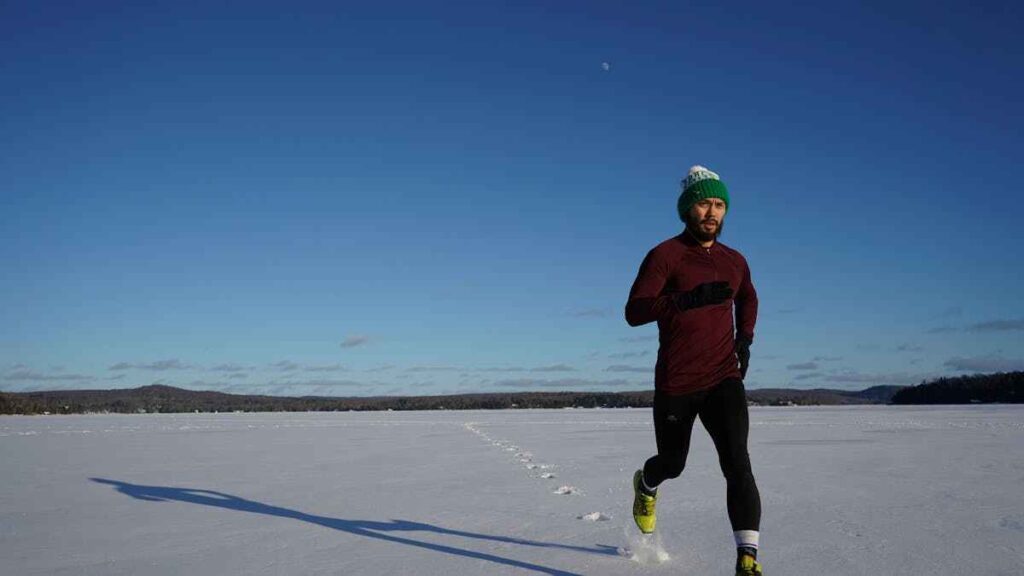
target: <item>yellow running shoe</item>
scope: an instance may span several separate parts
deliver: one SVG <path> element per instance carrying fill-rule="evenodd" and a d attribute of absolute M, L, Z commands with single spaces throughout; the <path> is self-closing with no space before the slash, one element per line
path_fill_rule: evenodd
<path fill-rule="evenodd" d="M 737 561 L 735 575 L 738 576 L 762 576 L 761 565 L 757 562 L 755 558 L 747 554 L 741 554 Z"/>
<path fill-rule="evenodd" d="M 641 486 L 643 471 L 638 469 L 634 474 L 633 481 L 634 493 L 633 512 L 633 516 L 636 523 L 641 532 L 645 534 L 650 534 L 654 532 L 656 523 L 656 518 L 655 507 L 657 498 L 656 494 L 652 496 L 648 495 L 642 491 Z"/>

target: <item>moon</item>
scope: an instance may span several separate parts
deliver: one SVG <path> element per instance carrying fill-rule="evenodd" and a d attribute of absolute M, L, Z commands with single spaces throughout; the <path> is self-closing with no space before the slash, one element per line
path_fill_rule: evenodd
<path fill-rule="evenodd" d="M 602 62 L 601 66 L 604 71 L 606 72 L 610 71 L 611 65 L 609 62 L 605 61 L 606 62 Z"/>

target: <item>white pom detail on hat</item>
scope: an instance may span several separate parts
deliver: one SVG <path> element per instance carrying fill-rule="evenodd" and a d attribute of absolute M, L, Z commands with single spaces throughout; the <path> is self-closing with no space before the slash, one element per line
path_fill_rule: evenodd
<path fill-rule="evenodd" d="M 683 190 L 687 189 L 693 184 L 700 181 L 711 179 L 716 180 L 721 180 L 718 174 L 701 165 L 693 165 L 688 171 L 687 177 L 683 180 L 682 185 Z"/>

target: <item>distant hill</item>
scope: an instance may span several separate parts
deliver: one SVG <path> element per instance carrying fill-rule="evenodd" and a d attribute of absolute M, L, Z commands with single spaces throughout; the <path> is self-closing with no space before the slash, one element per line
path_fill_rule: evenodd
<path fill-rule="evenodd" d="M 892 403 L 897 404 L 956 404 L 979 403 L 1024 403 L 1024 372 L 1015 372 L 945 378 L 902 389 L 893 396 Z"/>
<path fill-rule="evenodd" d="M 750 402 L 761 405 L 837 405 L 860 404 L 888 404 L 895 393 L 903 387 L 897 386 L 876 386 L 860 391 L 854 391 L 830 389 L 812 389 L 808 390 L 792 389 L 758 389 L 748 390 L 747 395 Z"/>
<path fill-rule="evenodd" d="M 488 393 L 435 396 L 385 397 L 288 397 L 257 395 L 237 395 L 211 391 L 195 391 L 161 385 L 152 385 L 131 389 L 46 391 L 21 393 L 0 393 L 0 414 L 62 414 L 99 412 L 128 413 L 234 412 L 309 411 L 434 410 L 540 408 L 651 407 L 653 400 L 653 391 L 615 392 L 542 392 Z M 748 391 L 748 400 L 755 405 L 868 404 L 887 403 L 899 387 L 872 387 L 863 391 L 769 389 Z"/>

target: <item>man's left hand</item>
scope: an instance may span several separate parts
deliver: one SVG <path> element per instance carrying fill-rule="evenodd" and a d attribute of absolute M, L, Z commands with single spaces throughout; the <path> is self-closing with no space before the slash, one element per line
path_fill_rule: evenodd
<path fill-rule="evenodd" d="M 748 370 L 750 357 L 750 342 L 744 339 L 736 339 L 735 352 L 739 361 L 739 366 L 741 374 L 741 377 L 745 379 Z"/>

